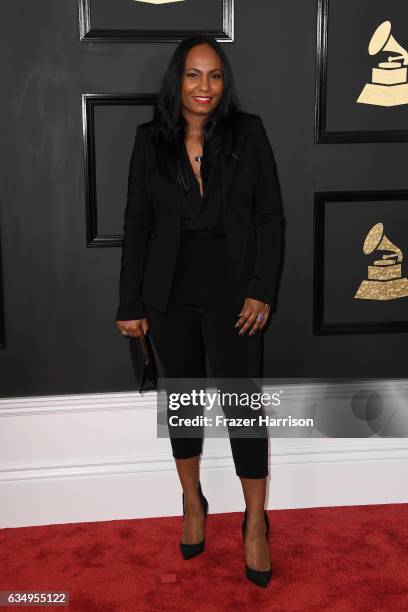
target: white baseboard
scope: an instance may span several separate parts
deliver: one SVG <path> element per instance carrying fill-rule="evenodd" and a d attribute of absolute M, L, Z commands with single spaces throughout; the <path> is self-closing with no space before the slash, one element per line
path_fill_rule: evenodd
<path fill-rule="evenodd" d="M 13 398 L 0 399 L 0 527 L 12 527 L 73 522 L 181 515 L 181 491 L 169 439 L 156 437 L 156 393 L 150 391 L 142 396 L 138 393 L 124 393 Z M 403 503 L 408 501 L 405 483 L 408 472 L 408 440 L 404 438 L 270 438 L 270 474 L 266 507 L 270 509 L 369 504 Z M 240 481 L 236 476 L 228 439 L 206 438 L 201 464 L 201 482 L 209 503 L 209 513 L 242 511 L 244 506 Z"/>

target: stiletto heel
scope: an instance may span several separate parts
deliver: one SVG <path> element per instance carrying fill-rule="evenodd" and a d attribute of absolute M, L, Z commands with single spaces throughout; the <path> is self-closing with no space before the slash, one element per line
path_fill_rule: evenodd
<path fill-rule="evenodd" d="M 190 559 L 196 556 L 201 553 L 205 550 L 205 537 L 201 542 L 194 544 L 186 544 L 180 541 L 180 550 L 185 560 Z M 204 529 L 208 510 L 208 502 L 202 492 L 200 481 L 198 484 L 198 489 L 202 505 L 204 512 Z M 182 496 L 183 518 L 184 521 L 185 510 L 184 507 L 184 491 Z"/>
<path fill-rule="evenodd" d="M 255 584 L 262 587 L 266 587 L 268 584 L 272 576 L 272 568 L 268 570 L 262 571 L 257 570 L 250 568 L 245 562 L 245 573 L 247 578 Z M 244 545 L 245 543 L 246 528 L 247 516 L 247 512 L 245 508 L 244 519 L 241 526 Z M 264 509 L 264 514 L 266 525 L 266 537 L 268 537 L 269 529 L 269 522 L 267 513 Z"/>

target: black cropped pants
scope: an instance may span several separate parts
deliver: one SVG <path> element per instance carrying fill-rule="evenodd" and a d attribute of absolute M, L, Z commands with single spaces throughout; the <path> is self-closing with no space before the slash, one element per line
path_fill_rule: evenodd
<path fill-rule="evenodd" d="M 165 313 L 159 311 L 151 305 L 145 304 L 148 316 L 149 333 L 162 365 L 165 379 L 183 379 L 181 392 L 186 391 L 185 379 L 206 378 L 206 355 L 219 390 L 240 394 L 259 393 L 259 389 L 252 379 L 262 377 L 262 331 L 249 336 L 248 331 L 240 337 L 239 329 L 235 327 L 241 305 L 233 307 L 227 291 L 226 238 L 223 229 L 182 231 L 180 249 L 168 304 Z M 228 430 L 236 474 L 245 478 L 262 478 L 268 476 L 268 441 L 266 425 L 259 425 L 256 421 L 253 427 L 236 427 L 228 424 Z M 202 451 L 204 428 L 193 426 L 193 434 L 186 428 L 181 435 L 168 419 L 168 428 L 174 457 L 182 459 L 199 455 Z M 254 410 L 246 404 L 223 402 L 221 408 L 226 418 L 253 418 L 263 414 L 262 410 Z M 179 408 L 177 412 L 180 417 L 192 417 L 204 415 L 203 405 L 190 405 Z M 179 382 L 170 380 L 172 392 Z M 175 414 L 167 405 L 167 418 Z M 208 417 L 210 412 L 205 409 L 205 413 Z"/>
<path fill-rule="evenodd" d="M 234 327 L 238 319 L 239 308 L 234 308 L 224 299 L 215 304 L 207 305 L 178 303 L 170 300 L 165 313 L 159 311 L 151 305 L 145 304 L 148 317 L 150 337 L 163 367 L 165 378 L 206 378 L 205 359 L 207 354 L 214 378 L 238 378 L 237 382 L 227 389 L 241 393 L 246 390 L 260 391 L 251 378 L 261 378 L 261 368 L 263 332 L 258 331 L 250 337 L 247 330 L 241 337 L 238 329 Z M 268 474 L 268 439 L 266 425 L 259 425 L 257 421 L 248 437 L 248 427 L 241 428 L 241 433 L 228 427 L 231 448 L 236 474 L 244 478 L 265 478 Z M 170 425 L 169 432 L 174 457 L 179 459 L 192 457 L 201 454 L 203 445 L 203 437 L 179 437 L 172 435 Z M 221 406 L 225 417 L 239 417 L 250 418 L 264 413 L 262 409 L 254 410 L 248 406 Z M 184 415 L 192 417 L 205 411 L 201 405 L 192 412 L 190 406 L 182 411 Z M 196 427 L 193 435 L 197 435 Z"/>

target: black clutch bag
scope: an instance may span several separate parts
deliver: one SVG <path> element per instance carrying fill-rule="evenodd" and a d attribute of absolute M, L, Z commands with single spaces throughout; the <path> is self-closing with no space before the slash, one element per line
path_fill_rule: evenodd
<path fill-rule="evenodd" d="M 136 380 L 138 380 L 139 392 L 151 390 L 157 390 L 157 368 L 149 336 L 142 334 L 141 338 L 130 337 L 129 347 Z"/>

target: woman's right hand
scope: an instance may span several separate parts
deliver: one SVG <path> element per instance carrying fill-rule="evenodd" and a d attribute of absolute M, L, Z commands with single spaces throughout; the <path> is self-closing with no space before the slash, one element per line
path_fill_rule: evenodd
<path fill-rule="evenodd" d="M 116 326 L 119 332 L 124 334 L 125 336 L 140 337 L 143 335 L 145 336 L 149 328 L 148 321 L 147 317 L 142 319 L 124 321 L 120 320 L 116 320 Z"/>

